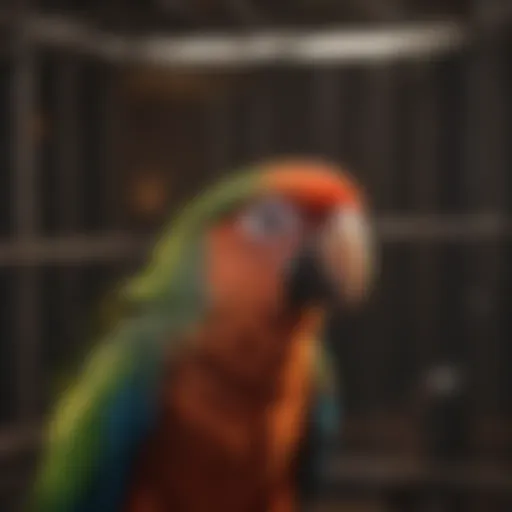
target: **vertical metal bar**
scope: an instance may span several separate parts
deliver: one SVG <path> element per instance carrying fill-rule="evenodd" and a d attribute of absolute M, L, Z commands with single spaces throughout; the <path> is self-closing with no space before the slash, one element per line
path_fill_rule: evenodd
<path fill-rule="evenodd" d="M 80 222 L 82 204 L 81 183 L 82 179 L 80 166 L 81 162 L 79 145 L 80 141 L 78 106 L 78 91 L 81 82 L 78 64 L 76 58 L 64 57 L 58 63 L 56 81 L 57 95 L 57 141 L 58 163 L 58 178 L 59 222 L 62 230 L 69 233 L 75 232 Z"/>
<path fill-rule="evenodd" d="M 395 69 L 388 65 L 377 65 L 367 70 L 365 74 L 364 89 L 364 101 L 361 106 L 363 119 L 360 146 L 361 159 L 368 176 L 367 183 L 369 188 L 373 208 L 381 211 L 392 207 L 392 196 L 396 178 L 394 156 L 394 144 L 397 136 L 396 131 L 396 118 L 397 108 L 395 92 Z"/>
<path fill-rule="evenodd" d="M 248 141 L 249 157 L 254 160 L 269 156 L 270 142 L 272 140 L 273 120 L 271 104 L 270 98 L 271 94 L 272 70 L 266 70 L 261 72 L 255 72 L 252 77 L 253 81 L 251 85 L 251 100 L 249 104 L 248 135 Z"/>
<path fill-rule="evenodd" d="M 466 190 L 468 207 L 480 211 L 490 211 L 500 214 L 504 211 L 507 173 L 505 151 L 506 139 L 504 121 L 504 99 L 507 95 L 502 74 L 506 69 L 507 64 L 502 52 L 503 44 L 495 32 L 487 28 L 485 36 L 479 40 L 472 54 L 467 76 L 468 84 L 467 109 L 469 116 L 466 150 Z M 471 345 L 474 377 L 472 385 L 476 418 L 496 419 L 500 408 L 499 383 L 499 372 L 501 368 L 499 341 L 499 319 L 497 311 L 497 303 L 499 296 L 499 284 L 504 270 L 499 238 L 484 246 L 475 247 L 470 256 L 469 277 L 472 281 L 468 296 L 467 315 L 469 320 L 468 335 Z M 491 9 L 496 2 L 475 0 L 473 7 L 476 24 L 480 25 L 487 8 Z"/>
<path fill-rule="evenodd" d="M 413 146 L 411 168 L 413 174 L 412 187 L 412 194 L 415 207 L 420 214 L 434 213 L 438 184 L 436 178 L 437 159 L 436 150 L 437 102 L 435 76 L 429 63 L 420 63 L 413 66 L 413 77 L 414 99 L 411 108 L 413 112 Z M 430 242 L 426 242 L 416 247 L 416 271 L 417 281 L 415 298 L 419 301 L 415 304 L 417 333 L 416 343 L 418 354 L 417 362 L 423 363 L 432 361 L 436 335 L 435 329 L 436 319 L 436 296 L 438 288 L 435 251 Z"/>
<path fill-rule="evenodd" d="M 58 178 L 57 182 L 59 223 L 60 230 L 67 234 L 73 234 L 78 231 L 82 218 L 83 206 L 82 202 L 83 176 L 82 161 L 80 147 L 80 121 L 78 99 L 81 80 L 80 66 L 76 59 L 65 56 L 59 60 L 56 72 L 57 124 L 57 138 Z M 74 340 L 78 319 L 78 307 L 76 303 L 80 285 L 80 281 L 77 267 L 61 267 L 58 273 L 58 287 L 60 291 L 59 298 L 61 315 L 60 319 L 63 323 L 63 342 L 67 348 L 77 342 Z"/>
<path fill-rule="evenodd" d="M 233 120 L 230 95 L 226 94 L 222 94 L 221 96 L 213 99 L 206 113 L 207 117 L 207 134 L 208 139 L 210 168 L 214 177 L 220 176 L 224 172 L 233 164 L 232 142 Z"/>
<path fill-rule="evenodd" d="M 120 173 L 119 147 L 118 140 L 119 136 L 121 101 L 116 90 L 119 80 L 118 71 L 115 67 L 114 69 L 104 70 L 105 75 L 104 88 L 101 96 L 102 106 L 101 111 L 103 112 L 101 129 L 101 165 L 105 177 L 106 197 L 106 227 L 120 228 L 123 223 L 123 211 L 121 198 L 122 194 L 121 189 L 122 185 Z"/>
<path fill-rule="evenodd" d="M 347 157 L 343 154 L 346 148 L 343 138 L 343 130 L 345 127 L 345 122 L 342 103 L 343 99 L 343 85 L 339 77 L 340 72 L 338 68 L 318 68 L 313 71 L 314 75 L 313 77 L 312 120 L 311 126 L 313 143 L 315 148 L 319 153 L 336 161 Z"/>
<path fill-rule="evenodd" d="M 11 84 L 11 97 L 14 144 L 14 163 L 13 167 L 14 173 L 14 215 L 16 232 L 25 239 L 32 236 L 36 228 L 36 188 L 34 168 L 35 159 L 34 154 L 34 139 L 32 131 L 32 125 L 34 118 L 35 96 L 36 82 L 35 75 L 36 61 L 35 56 L 28 41 L 22 32 L 18 35 L 15 56 L 14 71 Z M 24 29 L 20 27 L 20 32 Z"/>
<path fill-rule="evenodd" d="M 414 246 L 412 254 L 414 263 L 415 281 L 411 297 L 414 302 L 414 332 L 415 360 L 410 363 L 416 368 L 413 374 L 418 376 L 417 388 L 412 398 L 411 409 L 416 427 L 419 432 L 423 451 L 429 452 L 432 430 L 428 422 L 433 410 L 431 409 L 433 389 L 431 384 L 436 371 L 437 348 L 439 343 L 438 320 L 438 302 L 441 289 L 439 281 L 439 265 L 437 248 L 432 241 L 423 241 Z M 437 161 L 437 149 L 436 132 L 438 123 L 437 88 L 436 75 L 430 62 L 421 62 L 413 65 L 408 86 L 413 90 L 413 102 L 407 107 L 411 109 L 407 120 L 412 123 L 412 150 L 408 161 L 413 175 L 411 195 L 416 210 L 422 214 L 434 213 L 436 208 L 436 197 L 439 187 L 436 177 Z M 436 501 L 441 496 L 433 495 L 425 499 Z"/>
<path fill-rule="evenodd" d="M 37 228 L 37 197 L 35 141 L 31 130 L 36 100 L 37 74 L 36 53 L 25 34 L 24 13 L 20 8 L 15 38 L 14 67 L 11 85 L 13 160 L 12 164 L 13 180 L 13 214 L 16 235 L 20 241 L 28 241 L 35 236 Z M 36 268 L 21 268 L 15 299 L 16 315 L 16 326 L 18 338 L 18 414 L 21 421 L 33 421 L 38 413 L 38 392 L 40 380 L 39 355 L 38 351 L 40 339 L 38 296 L 38 276 Z"/>
<path fill-rule="evenodd" d="M 364 182 L 367 187 L 373 210 L 381 210 L 392 205 L 393 169 L 393 156 L 392 151 L 395 134 L 394 120 L 396 115 L 396 106 L 393 95 L 394 85 L 393 69 L 386 65 L 369 68 L 364 73 L 362 87 L 359 93 L 358 100 L 362 121 L 358 128 L 357 152 L 360 157 L 361 172 L 366 176 Z M 393 353 L 388 343 L 383 343 L 381 337 L 395 317 L 387 306 L 390 301 L 382 301 L 376 298 L 369 313 L 372 322 L 365 322 L 364 331 L 365 341 L 368 345 L 371 355 L 365 361 L 366 386 L 369 392 L 369 399 L 375 408 L 383 407 L 382 401 L 386 399 L 387 387 L 383 385 Z"/>

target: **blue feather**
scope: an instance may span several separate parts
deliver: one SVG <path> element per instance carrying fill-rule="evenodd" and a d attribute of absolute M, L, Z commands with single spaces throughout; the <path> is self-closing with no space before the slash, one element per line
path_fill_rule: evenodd
<path fill-rule="evenodd" d="M 136 373 L 130 376 L 123 387 L 116 394 L 106 411 L 106 415 L 103 425 L 103 448 L 94 483 L 89 494 L 76 512 L 104 511 L 115 512 L 120 511 L 126 498 L 126 490 L 129 484 L 130 472 L 141 442 L 146 436 L 149 430 L 154 423 L 157 409 L 155 386 L 157 382 L 155 376 L 158 372 L 156 366 L 151 373 L 145 363 L 149 365 L 149 361 L 141 361 Z"/>
<path fill-rule="evenodd" d="M 332 368 L 320 365 L 321 371 L 329 371 L 331 379 L 327 379 L 328 385 L 325 385 L 324 375 L 318 375 L 316 392 L 313 398 L 306 428 L 306 433 L 299 456 L 297 482 L 301 505 L 306 506 L 315 499 L 323 484 L 322 477 L 323 471 L 332 452 L 333 445 L 340 431 L 341 425 L 341 409 L 339 396 L 333 373 L 331 373 Z M 323 343 L 317 356 L 329 364 L 328 343 Z"/>

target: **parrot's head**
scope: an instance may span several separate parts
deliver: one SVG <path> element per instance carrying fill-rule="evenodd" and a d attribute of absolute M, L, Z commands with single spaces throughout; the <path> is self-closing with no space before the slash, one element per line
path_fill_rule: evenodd
<path fill-rule="evenodd" d="M 361 190 L 347 173 L 327 163 L 302 159 L 269 162 L 236 174 L 207 191 L 190 203 L 164 236 L 147 271 L 132 284 L 131 294 L 140 300 L 170 296 L 179 307 L 199 302 L 203 305 L 232 316 L 237 315 L 258 317 L 258 311 L 281 314 L 285 311 L 299 311 L 310 306 L 327 306 L 337 303 L 350 307 L 360 304 L 370 289 L 373 271 L 373 255 L 367 207 Z"/>
<path fill-rule="evenodd" d="M 272 305 L 271 310 L 281 312 L 285 310 L 296 311 L 313 306 L 328 307 L 335 304 L 350 307 L 359 305 L 369 291 L 373 270 L 369 223 L 362 194 L 349 176 L 325 164 L 299 161 L 274 163 L 262 168 L 258 177 L 260 186 L 256 193 L 222 216 L 218 223 L 212 225 L 208 237 L 208 281 L 215 306 L 253 311 Z"/>

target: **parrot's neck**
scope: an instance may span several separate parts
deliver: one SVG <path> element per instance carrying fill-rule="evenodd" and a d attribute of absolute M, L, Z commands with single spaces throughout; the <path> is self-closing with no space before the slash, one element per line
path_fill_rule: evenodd
<path fill-rule="evenodd" d="M 273 401 L 279 399 L 281 381 L 293 355 L 297 345 L 302 343 L 304 339 L 314 340 L 323 321 L 323 311 L 314 308 L 299 312 L 291 312 L 287 315 L 277 315 L 271 319 L 248 316 L 245 320 L 240 320 L 238 324 L 223 322 L 221 318 L 212 319 L 191 335 L 195 338 L 194 342 L 185 344 L 192 348 L 186 358 L 187 364 L 196 368 L 209 377 L 212 385 L 242 402 L 253 406 L 266 407 Z M 312 364 L 313 356 L 307 360 Z"/>
<path fill-rule="evenodd" d="M 135 486 L 135 493 L 160 493 L 171 511 L 174 503 L 188 502 L 187 510 L 247 510 L 255 495 L 261 495 L 263 488 L 271 489 L 277 480 L 285 479 L 290 468 L 292 458 L 302 433 L 302 426 L 308 403 L 313 361 L 311 350 L 315 332 L 322 317 L 315 310 L 260 331 L 232 331 L 213 324 L 205 325 L 195 332 L 195 349 L 187 354 L 179 368 L 175 368 L 163 384 L 163 406 L 161 420 L 143 458 L 139 480 Z M 184 495 L 183 482 L 194 482 L 198 489 L 207 486 L 218 503 L 218 508 L 212 507 L 212 502 L 201 507 L 199 496 Z"/>

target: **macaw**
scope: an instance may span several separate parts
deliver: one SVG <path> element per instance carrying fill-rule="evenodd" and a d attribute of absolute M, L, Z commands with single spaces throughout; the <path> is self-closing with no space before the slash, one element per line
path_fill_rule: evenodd
<path fill-rule="evenodd" d="M 324 319 L 332 304 L 358 305 L 367 294 L 372 278 L 372 250 L 367 207 L 361 189 L 347 173 L 328 163 L 300 158 L 272 161 L 238 172 L 191 201 L 163 232 L 146 268 L 122 284 L 118 296 L 118 317 L 91 352 L 79 379 L 64 393 L 50 422 L 30 503 L 33 512 L 293 512 L 301 506 L 308 495 L 306 491 L 319 467 L 321 442 L 338 431 L 338 388 L 326 345 L 322 341 Z"/>

